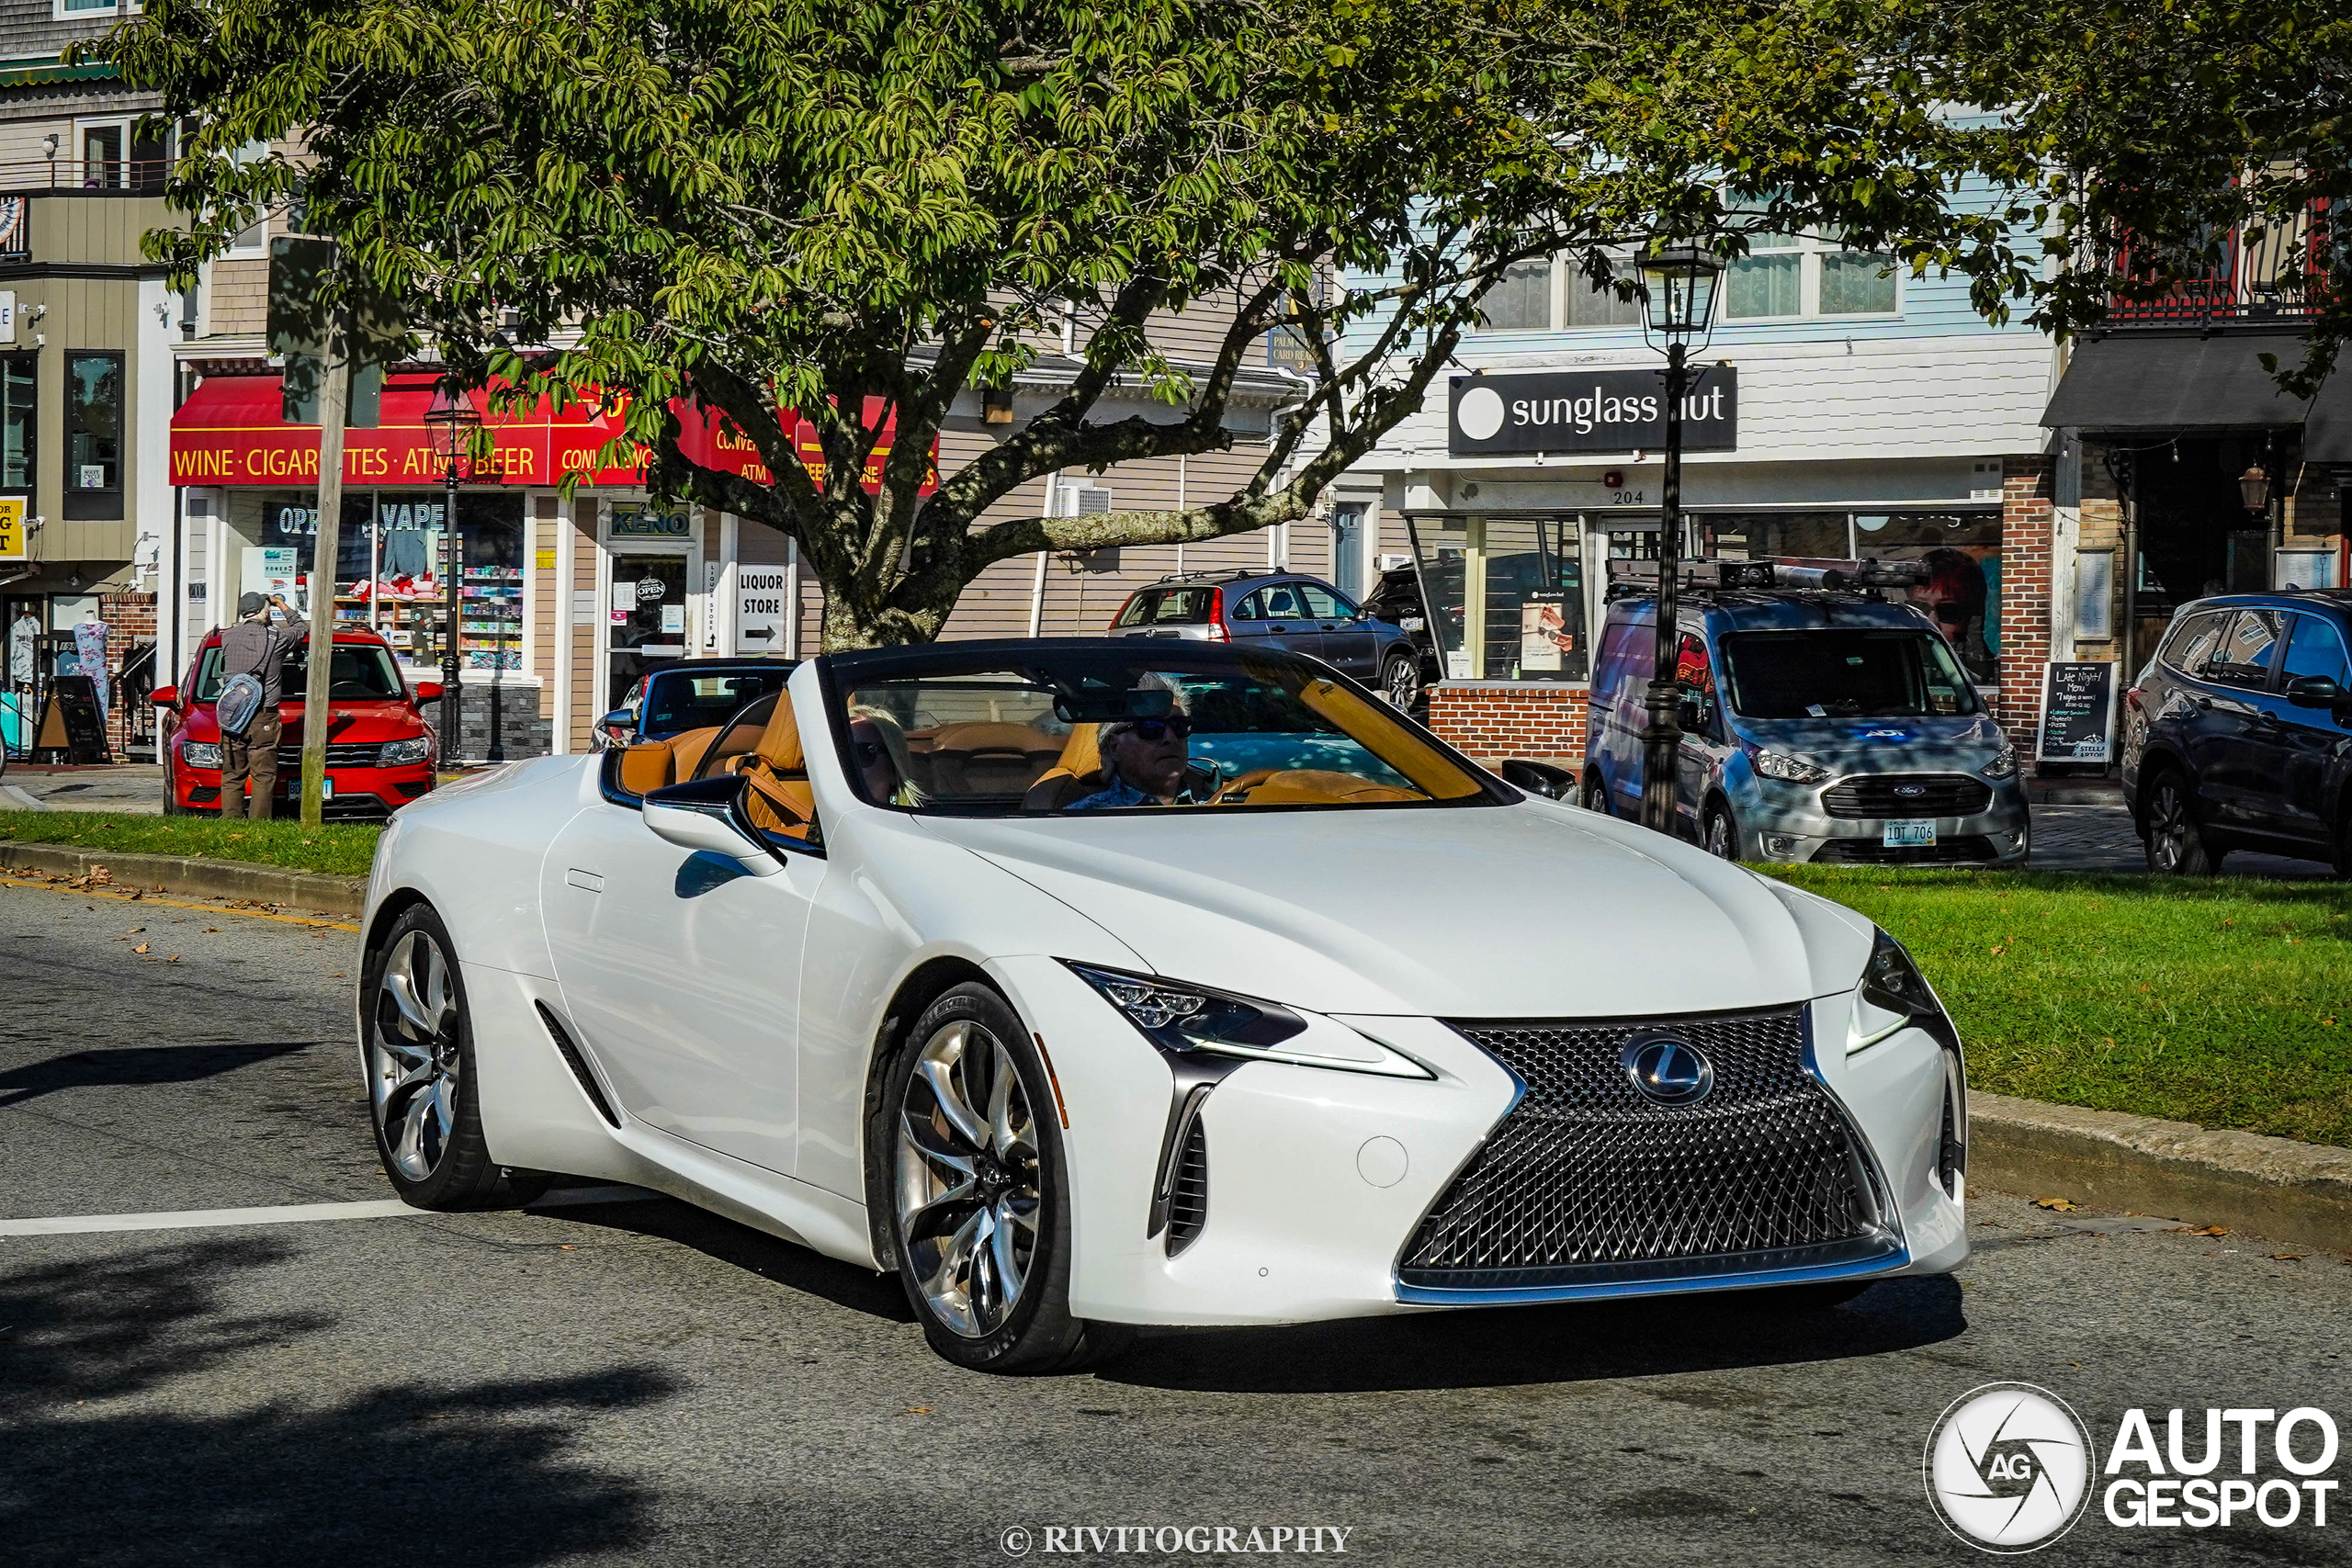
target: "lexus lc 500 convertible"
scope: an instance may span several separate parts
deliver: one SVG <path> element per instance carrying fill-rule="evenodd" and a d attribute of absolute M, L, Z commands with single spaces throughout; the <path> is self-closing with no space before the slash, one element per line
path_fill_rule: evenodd
<path fill-rule="evenodd" d="M 401 811 L 382 839 L 369 888 L 359 1005 L 363 1058 L 383 1161 L 401 1195 L 427 1209 L 526 1202 L 557 1172 L 643 1184 L 902 1281 L 934 1348 L 967 1367 L 1039 1371 L 1100 1358 L 1142 1325 L 1257 1325 L 1459 1306 L 1711 1290 L 1817 1304 L 1888 1276 L 1950 1271 L 1964 1258 L 1965 1088 L 1959 1039 L 1902 947 L 1854 913 L 1655 833 L 1510 787 L 1319 661 L 1196 642 L 1073 639 L 949 645 L 819 657 L 721 727 L 596 754 L 522 761 L 443 789 Z"/>

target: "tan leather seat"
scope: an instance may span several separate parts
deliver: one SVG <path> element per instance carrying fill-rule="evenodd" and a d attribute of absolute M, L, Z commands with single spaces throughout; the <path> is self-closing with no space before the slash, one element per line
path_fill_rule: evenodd
<path fill-rule="evenodd" d="M 806 761 L 790 697 L 780 696 L 757 746 L 736 764 L 750 786 L 744 805 L 754 824 L 763 831 L 782 837 L 806 838 L 815 818 L 813 795 L 808 782 Z"/>
<path fill-rule="evenodd" d="M 639 796 L 693 777 L 702 755 L 724 727 L 709 727 L 684 732 L 670 738 L 641 742 L 621 750 L 618 782 L 622 788 Z"/>
<path fill-rule="evenodd" d="M 1030 786 L 1046 768 L 1057 765 L 1057 753 L 1063 749 L 1046 734 L 1026 725 L 989 721 L 967 721 L 944 725 L 926 738 L 928 744 L 914 752 L 917 763 L 929 769 L 925 787 L 943 795 L 1006 795 Z"/>
<path fill-rule="evenodd" d="M 1103 787 L 1098 723 L 1083 723 L 1074 726 L 1055 766 L 1040 776 L 1024 795 L 1021 808 L 1025 811 L 1053 811 Z"/>

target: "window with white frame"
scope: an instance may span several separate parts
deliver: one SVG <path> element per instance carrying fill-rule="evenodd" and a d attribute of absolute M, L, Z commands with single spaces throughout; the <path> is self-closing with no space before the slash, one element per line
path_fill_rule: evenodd
<path fill-rule="evenodd" d="M 1726 322 L 1895 315 L 1900 310 L 1899 278 L 1893 256 L 1851 249 L 1838 237 L 1759 233 L 1749 236 L 1748 254 L 1731 262 L 1722 310 Z"/>
<path fill-rule="evenodd" d="M 1611 284 L 1597 282 L 1580 269 L 1569 267 L 1565 281 L 1564 326 L 1570 330 L 1634 327 L 1642 324 L 1643 310 L 1640 299 L 1623 299 Z M 1634 270 L 1629 258 L 1612 258 L 1611 277 L 1621 279 L 1629 276 Z"/>
<path fill-rule="evenodd" d="M 137 14 L 141 8 L 141 0 L 52 0 L 52 20 L 70 20 Z"/>
<path fill-rule="evenodd" d="M 1552 327 L 1552 262 L 1545 257 L 1512 264 L 1480 301 L 1477 330 L 1484 333 L 1546 331 Z"/>

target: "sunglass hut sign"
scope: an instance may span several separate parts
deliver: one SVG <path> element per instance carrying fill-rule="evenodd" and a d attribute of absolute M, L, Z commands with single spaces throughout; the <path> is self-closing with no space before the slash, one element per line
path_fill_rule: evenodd
<path fill-rule="evenodd" d="M 1451 387 L 1449 449 L 1452 456 L 1513 454 L 1611 454 L 1664 448 L 1666 435 L 1664 373 L 1645 368 L 1453 378 Z M 1683 444 L 1686 450 L 1731 450 L 1736 446 L 1737 386 L 1736 367 L 1712 365 L 1693 367 L 1695 385 L 1683 400 Z"/>

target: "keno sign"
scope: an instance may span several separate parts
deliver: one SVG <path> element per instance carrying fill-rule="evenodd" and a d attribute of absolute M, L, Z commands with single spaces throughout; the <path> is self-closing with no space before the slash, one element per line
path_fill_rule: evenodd
<path fill-rule="evenodd" d="M 1615 453 L 1661 449 L 1666 442 L 1663 372 L 1646 369 L 1563 371 L 1522 375 L 1459 377 L 1452 380 L 1448 453 L 1456 457 L 1527 453 L 1563 454 Z M 1686 450 L 1728 450 L 1736 447 L 1737 370 L 1729 366 L 1693 366 L 1694 388 L 1683 400 L 1683 444 Z"/>

